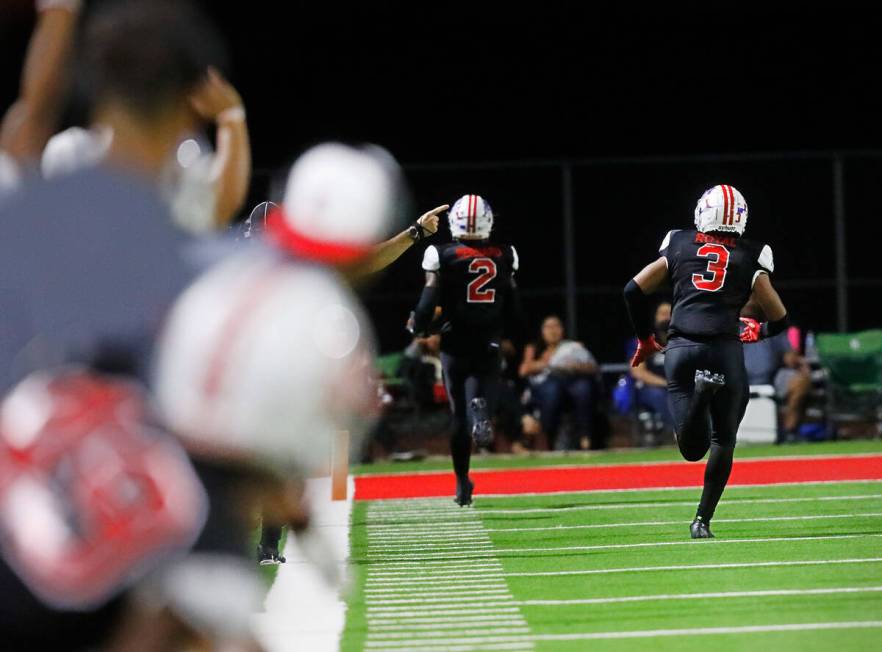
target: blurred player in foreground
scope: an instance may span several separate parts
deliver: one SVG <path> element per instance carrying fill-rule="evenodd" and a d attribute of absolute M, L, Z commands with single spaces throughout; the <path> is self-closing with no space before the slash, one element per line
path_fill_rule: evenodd
<path fill-rule="evenodd" d="M 625 301 L 639 344 L 630 365 L 635 368 L 661 349 L 654 335 L 649 296 L 669 280 L 673 290 L 673 310 L 664 364 L 668 385 L 668 396 L 680 453 L 689 461 L 700 461 L 710 449 L 700 503 L 690 528 L 691 538 L 713 538 L 709 525 L 731 472 L 736 435 L 750 395 L 741 344 L 783 332 L 789 324 L 787 312 L 768 276 L 775 270 L 771 247 L 742 238 L 749 214 L 746 200 L 736 188 L 723 184 L 708 189 L 699 200 L 694 212 L 695 229 L 671 230 L 662 241 L 659 258 L 644 268 L 624 288 Z M 742 309 L 751 297 L 761 306 L 770 321 L 764 323 L 743 319 L 743 330 L 738 320 Z"/>
<path fill-rule="evenodd" d="M 426 273 L 426 284 L 407 328 L 416 336 L 424 337 L 434 328 L 433 319 L 437 305 L 442 308 L 440 331 L 442 336 L 441 355 L 446 386 L 456 425 L 451 440 L 451 451 L 456 479 L 456 503 L 465 507 L 472 503 L 473 484 L 468 475 L 473 441 L 481 448 L 492 444 L 493 431 L 491 421 L 496 401 L 501 371 L 500 345 L 506 325 L 522 329 L 523 319 L 514 275 L 520 265 L 515 247 L 491 243 L 490 238 L 494 220 L 491 206 L 479 195 L 464 195 L 455 203 L 448 216 L 453 243 L 426 247 L 422 265 Z"/>
<path fill-rule="evenodd" d="M 233 649 L 252 649 L 248 619 L 262 598 L 262 588 L 245 556 L 249 528 L 238 504 L 259 487 L 264 478 L 244 465 L 222 465 L 204 458 L 196 463 L 198 478 L 176 442 L 152 425 L 149 404 L 136 381 L 146 379 L 153 341 L 168 307 L 195 274 L 184 254 L 191 241 L 172 225 L 167 206 L 157 192 L 157 179 L 183 136 L 196 126 L 190 98 L 221 51 L 217 36 L 184 1 L 130 0 L 96 10 L 84 28 L 81 72 L 90 94 L 93 119 L 112 128 L 114 137 L 101 163 L 46 182 L 32 177 L 0 213 L 6 229 L 0 244 L 0 386 L 7 395 L 0 413 L 0 531 L 4 557 L 0 567 L 0 636 L 4 649 L 50 649 L 171 650 L 221 642 Z M 186 553 L 193 544 L 199 554 Z"/>
<path fill-rule="evenodd" d="M 438 230 L 439 214 L 447 208 L 445 204 L 426 212 L 408 228 L 392 238 L 377 244 L 372 244 L 365 250 L 364 255 L 352 260 L 344 259 L 326 261 L 344 280 L 357 287 L 372 275 L 389 266 L 412 246 L 435 234 Z M 295 512 L 289 511 L 282 520 L 272 518 L 272 510 L 264 514 L 257 554 L 258 562 L 263 565 L 282 563 L 286 561 L 280 550 L 282 527 L 287 524 L 301 542 L 310 535 L 308 513 L 305 507 Z M 237 239 L 245 241 L 262 237 L 270 220 L 278 211 L 278 206 L 272 202 L 263 202 L 254 208 L 249 216 L 238 228 Z M 295 477 L 292 481 L 288 502 L 298 502 L 293 494 L 302 493 L 302 485 Z M 378 149 L 374 152 L 390 159 L 388 163 L 396 165 L 387 154 Z"/>
<path fill-rule="evenodd" d="M 163 338 L 157 370 L 158 401 L 169 424 L 192 447 L 226 459 L 246 458 L 277 473 L 278 482 L 292 487 L 264 500 L 261 506 L 265 523 L 260 560 L 283 562 L 277 547 L 281 524 L 289 524 L 303 549 L 332 582 L 339 570 L 300 502 L 302 479 L 327 466 L 336 432 L 346 429 L 356 444 L 372 421 L 371 375 L 374 344 L 370 326 L 352 292 L 336 270 L 360 264 L 372 255 L 374 244 L 389 224 L 398 193 L 398 172 L 389 158 L 377 156 L 376 148 L 356 149 L 337 144 L 324 144 L 307 151 L 293 166 L 281 208 L 268 216 L 264 236 L 203 275 L 178 301 Z"/>

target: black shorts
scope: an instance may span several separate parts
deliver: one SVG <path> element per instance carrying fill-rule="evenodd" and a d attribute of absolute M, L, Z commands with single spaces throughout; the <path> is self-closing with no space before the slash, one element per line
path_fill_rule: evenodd
<path fill-rule="evenodd" d="M 711 443 L 726 447 L 734 447 L 738 428 L 743 417 L 749 397 L 749 387 L 745 368 L 742 343 L 734 339 L 722 339 L 700 342 L 681 337 L 676 337 L 669 341 L 665 354 L 665 371 L 668 381 L 668 399 L 678 436 L 684 432 L 683 425 L 686 419 L 694 391 L 694 379 L 696 370 L 705 370 L 725 376 L 725 386 L 716 393 L 710 405 L 710 423 L 705 431 L 694 433 L 696 437 L 705 437 Z"/>

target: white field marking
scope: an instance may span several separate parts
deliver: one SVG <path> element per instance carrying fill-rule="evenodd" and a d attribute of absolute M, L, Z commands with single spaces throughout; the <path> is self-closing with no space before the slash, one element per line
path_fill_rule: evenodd
<path fill-rule="evenodd" d="M 505 575 L 501 569 L 495 572 L 491 571 L 484 572 L 478 575 L 469 574 L 465 575 L 461 574 L 449 574 L 441 575 L 421 576 L 417 578 L 413 578 L 409 573 L 407 577 L 368 577 L 366 583 L 368 587 L 378 584 L 380 585 L 395 584 L 415 584 L 450 585 L 480 583 L 503 579 Z"/>
<path fill-rule="evenodd" d="M 368 531 L 372 541 L 387 541 L 410 540 L 418 539 L 421 540 L 448 540 L 471 539 L 480 539 L 487 538 L 486 533 L 482 530 L 463 531 L 458 528 L 448 531 L 444 531 L 438 532 L 437 530 L 415 531 L 411 531 L 396 533 L 387 533 L 383 532 L 375 533 Z"/>
<path fill-rule="evenodd" d="M 470 542 L 466 543 L 458 541 L 436 542 L 434 541 L 416 542 L 408 544 L 399 542 L 385 543 L 369 543 L 367 547 L 373 550 L 405 550 L 415 548 L 452 548 L 456 549 L 481 548 L 492 547 L 493 543 L 489 539 L 489 537 L 483 537 L 483 540 Z"/>
<path fill-rule="evenodd" d="M 682 525 L 684 520 L 668 520 L 664 521 L 651 521 L 574 525 L 562 525 L 539 527 L 486 528 L 490 532 L 513 532 L 540 531 L 552 533 L 558 530 L 581 529 L 589 529 L 619 527 L 659 526 L 664 525 Z M 759 516 L 748 518 L 714 518 L 712 523 L 732 523 L 778 521 L 794 521 L 873 517 L 882 517 L 882 512 L 871 512 L 869 513 L 858 513 L 819 515 L 791 516 Z"/>
<path fill-rule="evenodd" d="M 395 613 L 388 613 L 368 614 L 367 621 L 372 622 L 380 620 L 408 620 L 427 617 L 427 615 L 434 615 L 434 617 L 448 617 L 464 615 L 488 615 L 492 614 L 496 617 L 517 617 L 521 616 L 519 608 L 515 606 L 507 607 L 489 607 L 471 608 L 454 605 L 434 607 L 430 610 L 414 607 L 412 611 L 400 611 L 400 607 L 395 609 Z"/>
<path fill-rule="evenodd" d="M 472 591 L 459 593 L 455 596 L 440 596 L 436 593 L 428 594 L 424 597 L 417 597 L 413 598 L 407 597 L 382 598 L 370 600 L 370 606 L 419 604 L 427 605 L 460 604 L 472 604 L 477 600 L 481 600 L 483 605 L 485 600 L 496 600 L 503 598 L 510 601 L 511 598 L 507 588 L 503 589 L 493 589 Z M 502 603 L 492 603 L 499 607 Z"/>
<path fill-rule="evenodd" d="M 427 572 L 420 568 L 408 569 L 393 569 L 389 571 L 375 571 L 368 576 L 368 581 L 382 581 L 386 580 L 397 581 L 410 578 L 422 580 L 427 580 L 448 578 L 475 579 L 488 579 L 503 574 L 503 568 L 499 566 L 489 566 L 478 570 L 466 569 L 456 569 L 448 571 L 442 568 L 438 568 Z"/>
<path fill-rule="evenodd" d="M 397 583 L 393 585 L 385 584 L 378 587 L 371 586 L 365 587 L 365 593 L 371 595 L 395 593 L 405 593 L 409 595 L 432 591 L 436 592 L 445 591 L 467 590 L 474 588 L 501 588 L 506 586 L 505 577 L 500 575 L 485 581 L 476 582 L 470 581 L 460 582 L 456 581 L 444 582 L 426 582 L 415 584 L 405 581 Z"/>
<path fill-rule="evenodd" d="M 370 633 L 366 636 L 368 641 L 377 640 L 382 640 L 409 639 L 409 641 L 418 640 L 422 638 L 435 638 L 441 636 L 477 636 L 507 634 L 530 634 L 530 627 L 522 626 L 510 627 L 512 626 L 498 627 L 494 622 L 494 626 L 486 629 L 462 629 L 458 631 L 447 632 L 438 630 L 434 631 L 416 632 L 386 632 Z"/>
<path fill-rule="evenodd" d="M 701 488 L 701 484 L 696 486 L 635 488 L 603 489 L 567 490 L 542 492 L 529 492 L 513 494 L 509 493 L 475 494 L 475 499 L 508 499 L 524 497 L 559 496 L 563 495 L 608 494 L 643 492 L 649 492 L 694 491 Z M 858 480 L 832 480 L 781 482 L 754 484 L 742 484 L 726 486 L 727 493 L 733 489 L 752 489 L 809 486 L 818 485 L 822 486 L 843 484 L 848 485 L 870 483 L 881 483 L 882 479 L 860 479 Z"/>
<path fill-rule="evenodd" d="M 684 506 L 695 506 L 695 500 L 679 501 L 630 503 L 606 503 L 579 505 L 563 507 L 537 508 L 493 508 L 480 510 L 481 516 L 492 515 L 498 515 L 544 513 L 561 513 L 574 511 L 614 509 L 618 510 L 652 508 L 657 509 Z M 858 500 L 877 499 L 882 498 L 881 493 L 855 495 L 778 498 L 762 498 L 731 500 L 725 504 L 729 507 L 750 504 L 779 504 L 820 501 Z M 425 518 L 430 514 L 413 513 L 407 516 L 412 517 L 416 520 L 433 520 Z M 407 523 L 401 523 L 390 527 L 399 528 L 406 527 Z"/>
<path fill-rule="evenodd" d="M 380 647 L 376 648 L 376 652 L 480 652 L 503 651 L 519 651 L 523 650 L 532 651 L 535 649 L 533 641 L 524 641 L 523 642 L 507 643 L 480 643 L 461 646 L 451 646 L 447 645 L 441 646 L 418 647 L 404 648 L 400 647 L 384 648 Z"/>
<path fill-rule="evenodd" d="M 408 583 L 406 584 L 400 583 L 396 586 L 391 587 L 387 585 L 376 588 L 366 587 L 364 592 L 371 595 L 376 595 L 382 593 L 405 593 L 408 595 L 417 595 L 430 592 L 437 593 L 440 591 L 450 591 L 476 589 L 500 589 L 506 587 L 505 578 L 501 575 L 488 580 L 477 582 L 435 582 L 427 586 L 413 587 Z"/>
<path fill-rule="evenodd" d="M 405 631 L 410 630 L 421 631 L 435 629 L 461 629 L 465 627 L 472 627 L 485 625 L 500 626 L 528 626 L 523 618 L 495 617 L 483 617 L 483 620 L 445 619 L 437 619 L 443 622 L 411 622 L 388 621 L 384 623 L 373 620 L 369 621 L 368 625 L 372 631 L 380 631 L 384 630 L 395 631 Z M 430 621 L 434 619 L 423 619 Z"/>
<path fill-rule="evenodd" d="M 557 571 L 511 572 L 504 573 L 499 577 L 530 577 L 608 574 L 643 572 L 708 570 L 746 568 L 777 567 L 843 564 L 877 563 L 882 562 L 882 557 L 847 559 L 791 561 L 778 561 L 710 564 L 655 566 Z M 436 584 L 445 580 L 439 578 L 427 579 L 391 578 L 389 579 L 379 579 L 370 583 L 374 585 L 403 584 L 410 586 L 421 584 Z M 462 577 L 458 575 L 450 575 L 445 577 L 455 578 Z"/>
<path fill-rule="evenodd" d="M 875 593 L 882 592 L 882 586 L 870 587 L 848 587 L 813 589 L 784 589 L 749 591 L 695 593 L 691 594 L 664 594 L 627 596 L 600 598 L 568 599 L 530 600 L 509 601 L 505 603 L 520 607 L 566 606 L 612 604 L 655 601 L 715 599 L 733 599 L 753 597 L 761 597 L 806 596 L 869 593 Z M 368 612 L 389 612 L 403 607 L 368 607 Z M 493 602 L 484 602 L 489 606 L 493 606 Z"/>
<path fill-rule="evenodd" d="M 499 548 L 492 551 L 494 557 L 501 554 L 520 554 L 531 552 L 578 551 L 640 548 L 662 546 L 693 545 L 712 545 L 806 541 L 814 541 L 882 537 L 882 534 L 842 534 L 844 535 L 787 537 L 769 538 L 726 539 L 714 539 L 639 543 L 625 544 L 609 544 L 578 546 L 554 546 L 539 548 Z M 416 554 L 399 555 L 389 562 L 375 561 L 374 563 L 381 563 L 385 566 L 399 566 L 409 564 L 422 564 L 422 561 L 399 561 L 405 559 L 421 560 L 427 557 L 435 557 L 449 553 L 425 553 L 424 555 Z M 486 553 L 479 552 L 467 555 L 475 559 Z"/>
<path fill-rule="evenodd" d="M 433 573 L 445 573 L 448 571 L 461 571 L 465 572 L 472 571 L 481 572 L 491 570 L 499 570 L 503 567 L 498 561 L 490 559 L 476 564 L 470 564 L 463 562 L 452 561 L 447 565 L 443 561 L 431 560 L 427 560 L 427 564 L 423 565 L 415 570 L 422 574 L 429 575 Z M 374 577 L 385 573 L 389 573 L 389 569 L 369 567 L 369 576 Z"/>
<path fill-rule="evenodd" d="M 398 652 L 468 652 L 479 650 L 489 650 L 518 649 L 503 647 L 490 647 L 496 645 L 514 645 L 539 642 L 644 638 L 744 634 L 782 632 L 801 632 L 825 630 L 870 629 L 882 628 L 882 621 L 854 621 L 850 622 L 804 623 L 772 625 L 654 630 L 645 630 L 536 635 L 503 637 L 488 637 L 457 639 L 445 639 L 438 643 L 428 640 L 420 641 L 420 647 L 407 647 L 407 641 L 400 644 L 388 643 L 366 644 L 378 652 L 388 650 Z"/>

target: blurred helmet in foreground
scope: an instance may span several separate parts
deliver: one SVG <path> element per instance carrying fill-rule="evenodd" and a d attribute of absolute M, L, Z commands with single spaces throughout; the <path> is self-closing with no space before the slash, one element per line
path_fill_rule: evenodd
<path fill-rule="evenodd" d="M 694 214 L 696 229 L 701 232 L 727 232 L 742 235 L 745 231 L 748 215 L 748 206 L 742 194 L 732 186 L 723 184 L 707 189 L 697 203 Z"/>
<path fill-rule="evenodd" d="M 240 253 L 209 270 L 182 295 L 173 309 L 160 342 L 155 381 L 158 404 L 166 425 L 181 437 L 190 451 L 233 461 L 257 461 L 277 469 L 314 470 L 328 465 L 335 433 L 347 429 L 356 442 L 371 424 L 370 364 L 374 342 L 367 322 L 353 296 L 331 271 L 297 263 L 266 248 L 258 247 Z"/>
<path fill-rule="evenodd" d="M 478 195 L 469 194 L 459 198 L 450 210 L 448 217 L 449 226 L 452 237 L 456 239 L 485 239 L 489 238 L 494 222 L 493 212 L 488 202 Z"/>
<path fill-rule="evenodd" d="M 206 520 L 207 497 L 179 442 L 151 428 L 146 391 L 134 383 L 96 375 L 82 369 L 71 368 L 31 374 L 11 391 L 0 406 L 0 543 L 7 562 L 41 601 L 60 609 L 89 609 L 100 605 L 165 560 L 190 548 Z"/>
<path fill-rule="evenodd" d="M 328 264 L 345 264 L 363 258 L 388 231 L 399 203 L 400 182 L 398 165 L 389 153 L 376 146 L 356 148 L 336 143 L 325 143 L 308 150 L 295 162 L 288 179 L 281 211 L 270 216 L 267 225 L 268 234 L 275 243 L 298 257 Z"/>

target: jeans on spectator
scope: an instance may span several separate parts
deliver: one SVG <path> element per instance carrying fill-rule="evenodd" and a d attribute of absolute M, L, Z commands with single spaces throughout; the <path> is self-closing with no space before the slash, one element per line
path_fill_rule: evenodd
<path fill-rule="evenodd" d="M 672 431 L 674 430 L 673 420 L 670 411 L 668 400 L 667 387 L 646 386 L 635 389 L 635 397 L 638 408 L 648 410 L 662 419 L 666 428 Z"/>
<path fill-rule="evenodd" d="M 540 419 L 543 430 L 551 443 L 556 439 L 562 416 L 568 401 L 572 404 L 576 431 L 576 442 L 582 437 L 592 438 L 593 432 L 593 412 L 594 388 L 592 378 L 584 375 L 565 375 L 551 374 L 545 380 L 532 386 L 531 391 L 534 401 L 540 412 Z"/>

